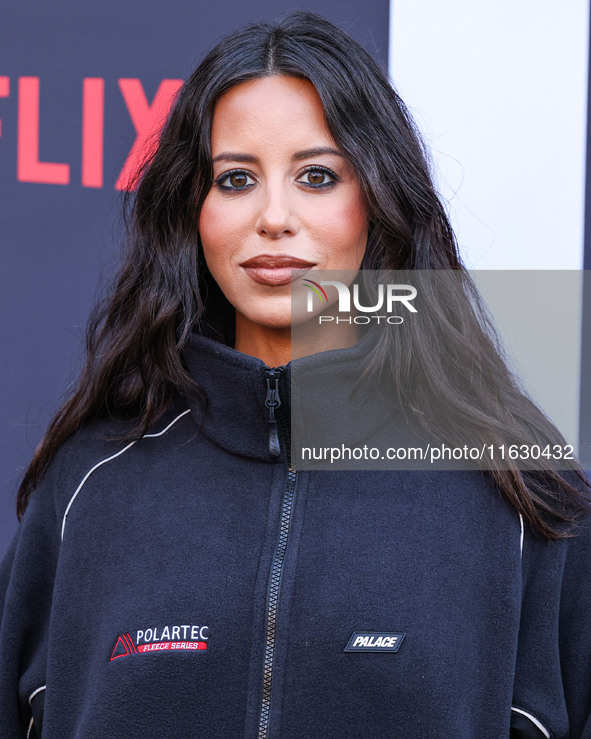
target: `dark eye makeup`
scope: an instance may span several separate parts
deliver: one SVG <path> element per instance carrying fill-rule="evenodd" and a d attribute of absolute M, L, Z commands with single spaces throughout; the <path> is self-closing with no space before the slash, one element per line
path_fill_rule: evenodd
<path fill-rule="evenodd" d="M 311 165 L 304 170 L 298 177 L 297 182 L 307 188 L 314 189 L 323 189 L 331 187 L 335 185 L 339 178 L 335 172 L 329 168 L 318 165 Z M 249 189 L 256 184 L 253 178 L 247 171 L 240 169 L 235 169 L 225 172 L 214 180 L 214 183 L 218 189 L 228 192 L 235 192 L 244 191 Z"/>
<path fill-rule="evenodd" d="M 214 180 L 215 184 L 220 190 L 229 191 L 240 191 L 248 189 L 254 185 L 255 183 L 252 177 L 246 171 L 239 169 L 235 169 L 224 173 Z"/>
<path fill-rule="evenodd" d="M 297 180 L 298 182 L 314 189 L 326 188 L 334 186 L 339 179 L 335 172 L 328 168 L 314 164 L 313 166 L 307 167 Z"/>

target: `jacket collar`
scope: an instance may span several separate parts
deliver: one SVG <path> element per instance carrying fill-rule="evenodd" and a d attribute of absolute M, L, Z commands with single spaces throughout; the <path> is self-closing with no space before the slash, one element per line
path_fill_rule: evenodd
<path fill-rule="evenodd" d="M 189 373 L 198 386 L 200 392 L 187 399 L 193 418 L 208 438 L 233 453 L 266 461 L 275 461 L 269 452 L 269 438 L 267 425 L 268 411 L 265 405 L 266 389 L 266 365 L 260 360 L 241 353 L 215 340 L 193 332 L 183 351 L 183 358 Z"/>
<path fill-rule="evenodd" d="M 279 370 L 286 376 L 280 387 L 283 418 L 293 421 L 297 441 L 319 444 L 331 439 L 333 443 L 360 444 L 370 438 L 394 417 L 392 399 L 387 402 L 379 402 L 375 392 L 368 392 L 360 378 L 368 355 L 375 343 L 375 336 L 367 333 L 354 347 L 324 352 L 295 360 Z M 269 410 L 266 406 L 268 367 L 260 360 L 241 353 L 211 338 L 193 332 L 183 351 L 183 357 L 189 373 L 199 388 L 200 392 L 187 399 L 193 418 L 205 435 L 218 445 L 235 454 L 270 462 L 277 462 L 269 447 Z"/>

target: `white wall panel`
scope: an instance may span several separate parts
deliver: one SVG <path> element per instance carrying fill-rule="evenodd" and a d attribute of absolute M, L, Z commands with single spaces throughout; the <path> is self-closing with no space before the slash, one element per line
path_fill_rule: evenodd
<path fill-rule="evenodd" d="M 586 127 L 588 0 L 568 0 L 564 4 L 545 0 L 499 0 L 484 2 L 465 0 L 392 0 L 390 19 L 390 71 L 403 98 L 411 108 L 434 152 L 441 192 L 446 198 L 467 265 L 478 268 L 581 268 L 583 245 L 583 194 Z"/>
<path fill-rule="evenodd" d="M 466 0 L 392 0 L 390 10 L 390 71 L 397 88 L 414 115 L 433 153 L 436 180 L 447 205 L 466 265 L 474 269 L 581 269 L 583 265 L 584 191 L 587 126 L 588 0 L 570 0 L 561 4 L 547 0 L 500 0 L 481 2 Z M 579 421 L 580 345 L 582 291 L 571 279 L 570 309 L 563 334 L 569 337 L 568 345 L 554 345 L 550 335 L 540 344 L 545 350 L 534 356 L 526 341 L 514 341 L 509 317 L 500 310 L 495 315 L 514 364 L 532 394 L 555 421 L 569 440 L 576 441 Z M 552 305 L 551 296 L 543 297 L 532 334 L 537 336 Z M 551 357 L 559 357 L 562 375 L 552 366 Z M 491 308 L 504 297 L 486 295 Z M 519 303 L 513 302 L 513 316 L 520 312 Z M 561 387 L 560 403 L 554 388 Z"/>

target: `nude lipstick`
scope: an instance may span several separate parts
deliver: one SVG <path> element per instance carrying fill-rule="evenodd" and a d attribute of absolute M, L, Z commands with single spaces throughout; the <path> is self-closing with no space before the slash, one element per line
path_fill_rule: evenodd
<path fill-rule="evenodd" d="M 311 262 L 288 255 L 277 255 L 261 254 L 247 260 L 240 265 L 254 281 L 264 285 L 277 286 L 285 285 L 301 277 L 310 269 L 314 267 L 315 263 Z"/>

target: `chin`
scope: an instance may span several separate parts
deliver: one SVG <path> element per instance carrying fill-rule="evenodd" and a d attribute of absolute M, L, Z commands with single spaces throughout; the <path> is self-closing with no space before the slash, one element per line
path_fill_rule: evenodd
<path fill-rule="evenodd" d="M 281 330 L 285 330 L 291 328 L 291 311 L 289 307 L 287 310 L 265 310 L 260 312 L 242 312 L 242 318 L 245 323 L 266 329 Z"/>
<path fill-rule="evenodd" d="M 291 325 L 292 313 L 291 295 L 288 293 L 287 295 L 268 297 L 264 299 L 257 298 L 245 304 L 243 303 L 244 310 L 241 310 L 239 306 L 235 306 L 237 311 L 250 323 L 259 325 L 266 328 L 286 328 Z"/>
<path fill-rule="evenodd" d="M 291 316 L 279 318 L 273 318 L 268 316 L 256 322 L 259 324 L 259 325 L 267 329 L 280 330 L 286 330 L 291 329 L 292 324 L 291 320 Z"/>

